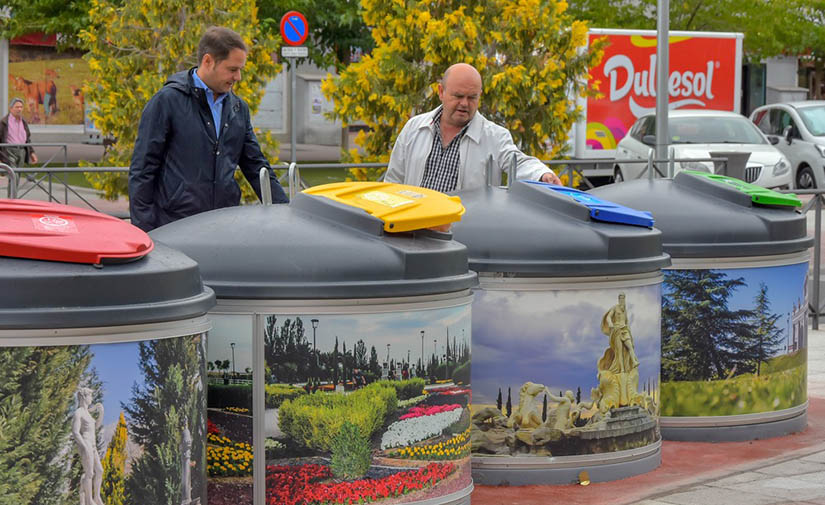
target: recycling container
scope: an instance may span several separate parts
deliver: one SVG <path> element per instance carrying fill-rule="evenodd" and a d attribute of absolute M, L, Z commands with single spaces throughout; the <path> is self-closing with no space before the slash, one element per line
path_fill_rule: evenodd
<path fill-rule="evenodd" d="M 209 409 L 210 430 L 209 497 L 231 495 L 236 504 L 280 504 L 313 501 L 338 503 L 345 498 L 360 499 L 370 495 L 376 503 L 469 504 L 472 487 L 469 447 L 471 289 L 478 276 L 468 270 L 466 249 L 445 233 L 428 229 L 458 220 L 464 210 L 458 199 L 421 188 L 383 183 L 354 183 L 320 186 L 296 195 L 288 205 L 237 207 L 208 212 L 153 230 L 152 238 L 188 253 L 199 262 L 205 283 L 217 291 L 218 305 L 209 313 L 214 325 L 207 348 L 210 362 Z"/>
<path fill-rule="evenodd" d="M 468 213 L 453 227 L 455 239 L 468 247 L 470 267 L 479 273 L 479 285 L 473 300 L 473 332 L 472 467 L 475 482 L 494 485 L 558 484 L 618 479 L 652 470 L 661 463 L 661 441 L 658 427 L 661 269 L 670 262 L 662 251 L 660 232 L 652 228 L 651 215 L 610 204 L 573 189 L 535 182 L 517 181 L 510 188 L 488 187 L 460 194 Z"/>
<path fill-rule="evenodd" d="M 591 194 L 652 212 L 663 235 L 663 248 L 673 257 L 673 265 L 664 271 L 663 312 L 662 322 L 661 423 L 663 438 L 675 440 L 740 441 L 778 436 L 802 430 L 806 426 L 807 396 L 807 299 L 808 250 L 813 240 L 806 234 L 806 217 L 797 210 L 802 204 L 794 195 L 781 194 L 731 178 L 702 172 L 682 171 L 673 179 L 633 181 L 594 189 Z"/>
<path fill-rule="evenodd" d="M 6 480 L 0 485 L 5 503 L 174 503 L 206 505 L 205 486 L 206 405 L 205 400 L 207 311 L 215 304 L 214 292 L 203 286 L 196 263 L 179 252 L 156 244 L 140 229 L 109 216 L 64 205 L 20 200 L 0 200 L 0 433 L 0 467 Z M 125 491 L 139 501 L 122 502 Z"/>

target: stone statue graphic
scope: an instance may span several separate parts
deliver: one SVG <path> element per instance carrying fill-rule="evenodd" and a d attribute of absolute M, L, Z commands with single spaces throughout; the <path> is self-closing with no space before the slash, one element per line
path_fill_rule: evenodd
<path fill-rule="evenodd" d="M 91 407 L 92 395 L 92 390 L 83 386 L 76 394 L 78 406 L 74 413 L 72 423 L 72 434 L 79 453 L 82 470 L 80 485 L 80 505 L 104 505 L 100 494 L 103 475 L 103 468 L 97 448 L 96 433 L 103 418 L 103 407 L 99 402 Z M 97 411 L 97 420 L 90 414 Z"/>
<path fill-rule="evenodd" d="M 639 362 L 636 356 L 633 339 L 629 325 L 624 293 L 620 293 L 618 297 L 618 303 L 612 307 L 604 314 L 601 324 L 601 330 L 608 338 L 609 345 L 597 364 L 600 399 L 599 406 L 603 413 L 611 408 L 629 405 L 633 402 L 637 394 L 639 375 L 638 370 Z"/>

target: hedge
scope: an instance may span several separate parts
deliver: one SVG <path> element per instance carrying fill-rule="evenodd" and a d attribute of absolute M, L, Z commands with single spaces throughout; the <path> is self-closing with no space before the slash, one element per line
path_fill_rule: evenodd
<path fill-rule="evenodd" d="M 307 393 L 307 392 L 302 388 L 285 384 L 270 384 L 265 386 L 266 396 L 266 408 L 279 408 L 284 401 L 296 398 Z"/>
<path fill-rule="evenodd" d="M 207 404 L 209 408 L 214 408 L 237 407 L 246 408 L 252 411 L 252 384 L 234 384 L 228 385 L 214 384 L 210 384 L 207 389 Z"/>
<path fill-rule="evenodd" d="M 375 382 L 348 395 L 319 392 L 284 401 L 279 410 L 279 421 L 280 429 L 298 443 L 310 448 L 327 452 L 331 450 L 333 439 L 339 432 L 343 423 L 347 421 L 356 426 L 362 436 L 368 439 L 384 425 L 386 418 L 397 409 L 397 398 L 395 389 Z"/>
<path fill-rule="evenodd" d="M 420 396 L 426 383 L 423 378 L 414 378 L 412 379 L 397 381 L 384 380 L 376 382 L 376 384 L 387 386 L 391 386 L 395 389 L 398 400 L 406 400 Z"/>

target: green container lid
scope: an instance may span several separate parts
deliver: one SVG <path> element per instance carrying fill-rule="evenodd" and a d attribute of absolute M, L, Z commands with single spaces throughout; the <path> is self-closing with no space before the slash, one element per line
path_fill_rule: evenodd
<path fill-rule="evenodd" d="M 720 184 L 724 184 L 732 187 L 750 196 L 753 203 L 769 206 L 780 206 L 801 207 L 802 203 L 796 195 L 780 193 L 772 190 L 751 184 L 738 179 L 722 175 L 713 174 L 701 171 L 689 170 L 681 171 L 692 175 L 705 178 Z"/>

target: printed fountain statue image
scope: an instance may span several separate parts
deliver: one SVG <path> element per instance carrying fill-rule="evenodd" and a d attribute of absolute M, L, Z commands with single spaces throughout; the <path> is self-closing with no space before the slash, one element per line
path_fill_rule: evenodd
<path fill-rule="evenodd" d="M 608 345 L 597 362 L 596 370 L 597 387 L 591 389 L 590 401 L 577 401 L 574 393 L 569 390 L 557 397 L 543 384 L 527 382 L 520 387 L 518 404 L 509 415 L 494 407 L 482 408 L 473 414 L 471 440 L 473 453 L 489 455 L 518 455 L 555 456 L 603 453 L 646 446 L 659 440 L 656 394 L 639 393 L 639 361 L 636 354 L 623 292 L 618 297 L 618 302 L 602 316 L 601 330 L 608 339 Z"/>

